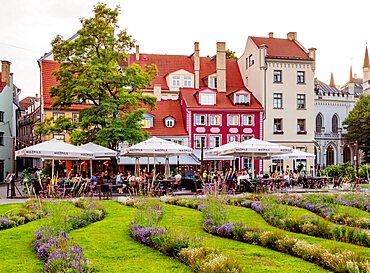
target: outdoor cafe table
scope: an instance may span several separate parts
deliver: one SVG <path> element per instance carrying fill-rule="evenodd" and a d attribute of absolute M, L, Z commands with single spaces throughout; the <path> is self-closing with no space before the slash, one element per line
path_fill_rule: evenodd
<path fill-rule="evenodd" d="M 327 187 L 327 183 L 331 181 L 332 179 L 332 177 L 323 176 L 321 177 L 308 177 L 307 180 L 307 184 L 309 188 L 314 189 L 319 189 Z"/>

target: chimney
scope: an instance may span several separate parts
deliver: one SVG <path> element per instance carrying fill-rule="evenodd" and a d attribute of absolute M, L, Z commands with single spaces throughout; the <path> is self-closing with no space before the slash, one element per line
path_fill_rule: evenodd
<path fill-rule="evenodd" d="M 260 45 L 259 46 L 259 60 L 260 68 L 261 70 L 265 70 L 266 68 L 266 61 L 267 49 L 267 45 L 263 44 L 262 44 Z"/>
<path fill-rule="evenodd" d="M 315 70 L 316 60 L 316 50 L 318 49 L 314 48 L 310 48 L 308 49 L 309 53 L 309 58 L 313 59 L 312 69 L 313 71 Z"/>
<path fill-rule="evenodd" d="M 220 92 L 226 92 L 226 43 L 224 42 L 217 42 L 217 48 L 216 63 L 217 75 L 216 73 L 217 81 L 217 91 Z"/>
<path fill-rule="evenodd" d="M 157 99 L 157 101 L 161 101 L 161 96 L 162 98 L 161 91 L 161 85 L 159 84 L 154 84 L 153 93 L 153 94 Z"/>
<path fill-rule="evenodd" d="M 200 56 L 199 51 L 200 53 L 199 46 L 199 42 L 195 42 L 194 45 L 194 61 L 193 59 L 194 65 L 194 75 L 195 73 L 194 85 L 195 89 L 199 89 L 200 75 Z"/>
<path fill-rule="evenodd" d="M 275 34 L 273 32 L 269 32 L 268 34 L 269 38 L 273 38 L 273 34 Z"/>
<path fill-rule="evenodd" d="M 287 39 L 292 41 L 296 41 L 297 39 L 297 32 L 289 32 L 287 35 Z"/>
<path fill-rule="evenodd" d="M 139 45 L 135 45 L 137 46 L 134 48 L 136 48 L 135 59 L 137 61 L 141 60 L 140 59 L 139 49 Z"/>
<path fill-rule="evenodd" d="M 2 66 L 1 75 L 1 81 L 6 83 L 7 86 L 11 85 L 10 84 L 10 67 L 11 63 L 9 61 L 3 60 L 1 62 Z"/>

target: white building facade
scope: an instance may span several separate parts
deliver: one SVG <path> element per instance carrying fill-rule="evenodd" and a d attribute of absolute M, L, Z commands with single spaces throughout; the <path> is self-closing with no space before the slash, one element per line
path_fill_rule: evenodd
<path fill-rule="evenodd" d="M 286 39 L 274 38 L 273 33 L 269 32 L 269 37 L 249 37 L 243 55 L 239 58 L 238 62 L 244 83 L 250 89 L 254 91 L 254 94 L 262 104 L 265 110 L 263 130 L 263 139 L 272 142 L 281 144 L 311 153 L 314 153 L 314 118 L 315 114 L 314 101 L 314 84 L 316 48 L 306 50 L 297 40 L 297 32 L 289 32 Z M 299 162 L 290 160 L 270 161 L 265 160 L 263 170 L 268 171 L 287 169 L 296 169 L 298 163 L 302 163 L 307 170 L 312 170 L 314 165 L 314 160 L 306 160 Z"/>

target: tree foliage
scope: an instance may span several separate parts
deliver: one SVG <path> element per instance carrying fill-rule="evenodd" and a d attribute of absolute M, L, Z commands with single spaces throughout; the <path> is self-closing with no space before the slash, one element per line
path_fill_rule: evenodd
<path fill-rule="evenodd" d="M 234 51 L 232 51 L 228 49 L 226 49 L 226 58 L 229 59 L 238 59 L 236 55 L 236 52 Z"/>
<path fill-rule="evenodd" d="M 347 132 L 346 139 L 351 142 L 357 141 L 359 149 L 363 151 L 365 156 L 365 161 L 370 162 L 370 117 L 370 96 L 362 95 L 351 112 L 343 123 L 345 125 L 347 125 Z"/>
<path fill-rule="evenodd" d="M 71 141 L 76 144 L 85 143 L 91 141 L 112 148 L 116 148 L 117 143 L 126 140 L 132 143 L 137 143 L 147 138 L 148 134 L 141 127 L 139 122 L 143 117 L 143 113 L 148 109 L 154 109 L 156 98 L 145 94 L 140 90 L 150 85 L 157 72 L 155 65 L 149 65 L 142 69 L 138 64 L 126 66 L 128 53 L 133 48 L 135 40 L 124 30 L 119 30 L 118 23 L 119 7 L 111 9 L 104 4 L 100 3 L 93 7 L 95 15 L 88 19 L 81 19 L 82 27 L 72 39 L 64 40 L 59 34 L 52 42 L 54 59 L 61 64 L 54 74 L 59 84 L 49 90 L 54 100 L 52 107 L 58 109 L 67 109 L 73 104 L 90 104 L 89 108 L 79 111 L 79 123 L 69 126 L 65 124 L 63 129 L 47 120 L 37 128 L 39 134 L 43 135 L 62 130 L 71 133 Z M 65 118 L 63 122 L 69 122 Z"/>

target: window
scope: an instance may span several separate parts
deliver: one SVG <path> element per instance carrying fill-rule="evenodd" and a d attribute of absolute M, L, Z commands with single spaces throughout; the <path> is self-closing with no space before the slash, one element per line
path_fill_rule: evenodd
<path fill-rule="evenodd" d="M 228 118 L 228 125 L 231 126 L 239 125 L 239 115 L 229 115 Z"/>
<path fill-rule="evenodd" d="M 171 99 L 173 100 L 177 100 L 178 99 L 178 95 L 171 95 Z"/>
<path fill-rule="evenodd" d="M 172 76 L 172 87 L 180 87 L 180 76 Z"/>
<path fill-rule="evenodd" d="M 0 111 L 0 122 L 4 122 L 4 112 L 2 111 Z"/>
<path fill-rule="evenodd" d="M 79 120 L 79 114 L 77 113 L 72 113 L 72 122 L 78 122 Z"/>
<path fill-rule="evenodd" d="M 306 108 L 305 101 L 305 94 L 297 94 L 297 109 L 304 109 Z"/>
<path fill-rule="evenodd" d="M 253 126 L 253 115 L 243 115 L 243 126 Z"/>
<path fill-rule="evenodd" d="M 248 66 L 251 67 L 254 63 L 254 58 L 252 54 L 248 57 Z"/>
<path fill-rule="evenodd" d="M 216 104 L 215 99 L 216 98 L 215 94 L 211 93 L 202 93 L 204 94 L 200 94 L 200 104 L 203 105 L 214 105 Z"/>
<path fill-rule="evenodd" d="M 161 98 L 163 100 L 168 100 L 168 95 L 162 95 Z"/>
<path fill-rule="evenodd" d="M 192 78 L 191 76 L 185 76 L 184 79 L 184 87 L 193 87 Z"/>
<path fill-rule="evenodd" d="M 249 102 L 249 95 L 247 94 L 236 94 L 235 97 L 235 104 L 248 104 Z"/>
<path fill-rule="evenodd" d="M 303 71 L 297 71 L 297 83 L 305 83 L 305 72 Z"/>
<path fill-rule="evenodd" d="M 282 106 L 282 93 L 274 93 L 273 96 L 273 108 L 278 109 L 284 108 Z"/>
<path fill-rule="evenodd" d="M 170 128 L 173 127 L 174 127 L 175 123 L 175 119 L 173 118 L 166 118 L 165 121 L 165 126 Z"/>
<path fill-rule="evenodd" d="M 202 142 L 203 144 L 203 148 L 206 148 L 206 136 L 202 135 L 195 135 L 195 141 L 194 139 L 195 143 L 195 148 L 202 148 Z"/>
<path fill-rule="evenodd" d="M 319 113 L 316 117 L 316 132 L 320 133 L 321 131 L 322 133 L 323 123 L 323 118 L 321 114 Z"/>
<path fill-rule="evenodd" d="M 208 85 L 210 89 L 211 88 L 216 89 L 217 87 L 217 78 L 215 77 L 211 77 L 210 76 L 209 81 Z"/>
<path fill-rule="evenodd" d="M 338 122 L 339 124 L 338 120 L 338 117 L 335 113 L 332 118 L 332 132 L 334 133 L 338 133 Z"/>
<path fill-rule="evenodd" d="M 150 128 L 151 127 L 151 123 L 150 119 L 143 119 L 142 121 L 141 119 L 142 128 Z"/>
<path fill-rule="evenodd" d="M 239 141 L 239 135 L 228 135 L 228 142 Z"/>
<path fill-rule="evenodd" d="M 281 83 L 282 81 L 282 71 L 280 70 L 274 70 L 273 81 L 276 83 Z"/>
<path fill-rule="evenodd" d="M 0 132 L 0 146 L 4 146 L 4 132 Z"/>
<path fill-rule="evenodd" d="M 65 117 L 65 113 L 55 112 L 53 112 L 53 119 L 55 120 L 59 118 Z"/>
<path fill-rule="evenodd" d="M 206 115 L 195 115 L 195 125 L 206 125 Z"/>
<path fill-rule="evenodd" d="M 221 125 L 221 115 L 212 115 L 211 113 L 210 118 L 210 125 L 214 125 L 219 126 Z"/>
<path fill-rule="evenodd" d="M 221 144 L 221 137 L 219 136 L 213 136 L 211 135 L 209 139 L 210 139 L 210 146 L 211 150 L 213 148 L 219 147 Z"/>
<path fill-rule="evenodd" d="M 305 119 L 297 119 L 297 133 L 300 134 L 304 134 L 308 133 L 306 131 L 305 123 Z"/>
<path fill-rule="evenodd" d="M 251 135 L 243 135 L 242 137 L 242 141 L 245 141 L 250 139 L 255 136 Z"/>
<path fill-rule="evenodd" d="M 283 133 L 283 126 L 282 121 L 284 121 L 280 118 L 276 118 L 274 119 L 273 130 L 274 134 Z"/>

